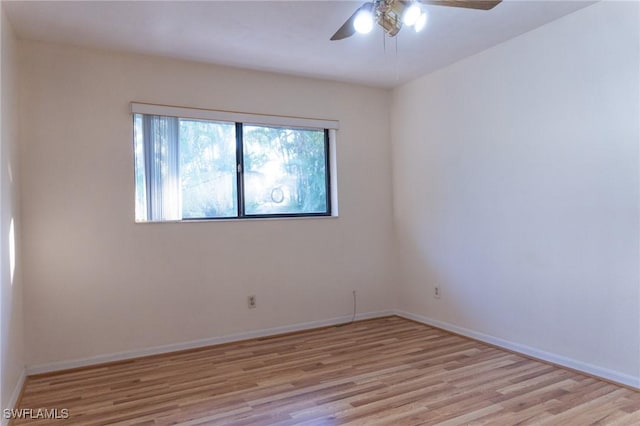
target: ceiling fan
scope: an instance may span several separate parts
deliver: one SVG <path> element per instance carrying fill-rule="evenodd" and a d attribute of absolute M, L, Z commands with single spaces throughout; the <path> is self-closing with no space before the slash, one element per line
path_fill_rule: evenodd
<path fill-rule="evenodd" d="M 426 13 L 420 9 L 421 4 L 427 4 L 483 10 L 490 10 L 503 0 L 376 0 L 365 3 L 357 9 L 329 40 L 335 41 L 350 37 L 357 32 L 366 34 L 372 30 L 374 21 L 383 28 L 386 34 L 392 37 L 398 34 L 404 24 L 413 28 L 418 32 L 424 28 L 427 18 Z"/>

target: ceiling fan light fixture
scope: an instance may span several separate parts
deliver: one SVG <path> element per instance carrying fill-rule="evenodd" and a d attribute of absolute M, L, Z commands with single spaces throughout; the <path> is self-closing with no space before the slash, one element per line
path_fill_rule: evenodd
<path fill-rule="evenodd" d="M 390 37 L 396 36 L 401 29 L 403 25 L 414 28 L 415 32 L 420 32 L 426 27 L 428 16 L 426 10 L 422 10 L 421 4 L 424 4 L 453 7 L 466 9 L 491 10 L 504 0 L 370 0 L 359 6 L 330 39 L 332 41 L 344 39 L 353 36 L 356 32 L 364 34 L 371 32 L 375 23 L 381 27 L 386 35 Z"/>
<path fill-rule="evenodd" d="M 422 12 L 417 19 L 415 23 L 414 28 L 415 32 L 419 32 L 423 30 L 426 26 L 428 18 L 428 16 L 426 12 Z"/>
<path fill-rule="evenodd" d="M 412 26 L 416 24 L 421 15 L 421 9 L 418 4 L 412 3 L 405 11 L 403 15 L 403 23 L 408 26 Z"/>
<path fill-rule="evenodd" d="M 372 13 L 368 9 L 364 8 L 358 11 L 353 22 L 354 29 L 361 34 L 368 34 L 373 28 L 374 22 Z"/>

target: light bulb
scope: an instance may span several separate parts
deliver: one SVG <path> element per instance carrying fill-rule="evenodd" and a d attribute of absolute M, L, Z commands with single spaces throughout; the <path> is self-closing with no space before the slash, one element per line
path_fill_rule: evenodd
<path fill-rule="evenodd" d="M 417 32 L 419 32 L 425 28 L 427 21 L 428 17 L 426 12 L 422 12 L 415 23 L 414 30 Z"/>
<path fill-rule="evenodd" d="M 358 33 L 365 34 L 369 33 L 373 28 L 373 17 L 370 11 L 365 9 L 362 9 L 357 13 L 353 24 L 355 29 Z"/>
<path fill-rule="evenodd" d="M 403 21 L 405 25 L 409 26 L 413 26 L 417 21 L 421 15 L 421 9 L 416 3 L 412 3 L 403 14 Z"/>

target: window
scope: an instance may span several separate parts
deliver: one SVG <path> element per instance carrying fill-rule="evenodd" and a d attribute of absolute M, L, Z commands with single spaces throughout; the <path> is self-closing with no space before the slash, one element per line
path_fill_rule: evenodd
<path fill-rule="evenodd" d="M 244 114 L 139 104 L 132 104 L 134 123 L 136 210 L 136 222 L 265 217 L 328 216 L 332 215 L 332 192 L 331 153 L 331 140 L 338 123 L 333 121 Z"/>

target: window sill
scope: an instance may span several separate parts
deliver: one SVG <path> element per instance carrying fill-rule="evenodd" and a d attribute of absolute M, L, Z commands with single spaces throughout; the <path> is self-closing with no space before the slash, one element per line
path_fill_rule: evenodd
<path fill-rule="evenodd" d="M 329 215 L 325 216 L 310 216 L 276 217 L 254 217 L 232 218 L 222 218 L 200 219 L 175 220 L 155 221 L 135 221 L 134 224 L 171 224 L 194 223 L 230 222 L 262 221 L 271 221 L 294 220 L 315 220 L 338 219 L 339 215 Z"/>

